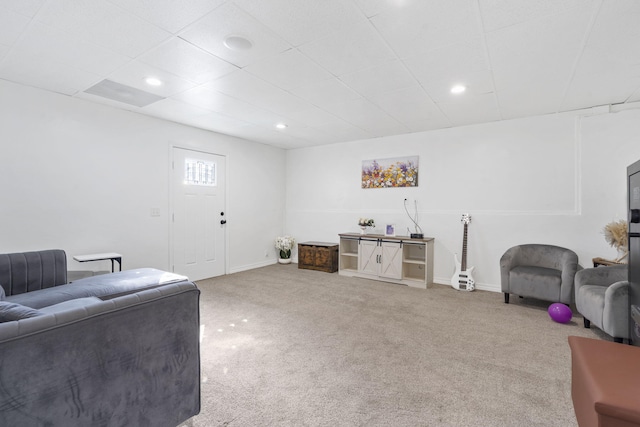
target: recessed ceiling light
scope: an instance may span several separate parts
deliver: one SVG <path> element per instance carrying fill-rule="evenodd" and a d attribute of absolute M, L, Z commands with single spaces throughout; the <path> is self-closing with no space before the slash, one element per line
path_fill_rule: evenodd
<path fill-rule="evenodd" d="M 155 77 L 149 77 L 145 78 L 145 80 L 146 83 L 151 86 L 160 86 L 162 85 L 162 81 L 159 79 Z"/>
<path fill-rule="evenodd" d="M 245 51 L 251 49 L 253 45 L 251 41 L 241 36 L 232 35 L 226 37 L 223 43 L 225 47 L 231 50 L 238 51 Z"/>
<path fill-rule="evenodd" d="M 466 86 L 462 85 L 454 85 L 451 89 L 451 93 L 455 94 L 459 94 L 465 92 L 466 90 Z"/>
<path fill-rule="evenodd" d="M 286 124 L 282 123 L 279 123 L 275 125 L 276 128 L 281 129 L 286 129 L 288 126 Z"/>

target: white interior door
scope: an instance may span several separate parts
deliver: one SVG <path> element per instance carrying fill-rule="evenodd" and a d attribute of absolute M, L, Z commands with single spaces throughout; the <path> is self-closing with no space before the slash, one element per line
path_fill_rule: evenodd
<path fill-rule="evenodd" d="M 226 227 L 225 198 L 225 190 L 226 160 L 224 156 L 180 148 L 173 148 L 172 199 L 173 210 L 172 217 L 172 233 L 173 239 L 172 256 L 173 272 L 187 276 L 193 281 L 225 274 L 225 231 Z"/>

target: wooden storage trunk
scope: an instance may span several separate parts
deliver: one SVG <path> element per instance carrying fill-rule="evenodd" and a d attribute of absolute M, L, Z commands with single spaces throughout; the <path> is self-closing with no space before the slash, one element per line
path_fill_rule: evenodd
<path fill-rule="evenodd" d="M 305 242 L 298 244 L 298 268 L 316 270 L 331 273 L 338 271 L 338 253 L 339 245 L 335 243 L 317 242 Z"/>

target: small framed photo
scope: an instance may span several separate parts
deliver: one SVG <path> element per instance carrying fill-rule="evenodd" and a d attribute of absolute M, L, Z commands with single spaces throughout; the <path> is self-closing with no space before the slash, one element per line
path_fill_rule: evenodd
<path fill-rule="evenodd" d="M 395 224 L 386 224 L 385 229 L 385 236 L 395 236 Z"/>

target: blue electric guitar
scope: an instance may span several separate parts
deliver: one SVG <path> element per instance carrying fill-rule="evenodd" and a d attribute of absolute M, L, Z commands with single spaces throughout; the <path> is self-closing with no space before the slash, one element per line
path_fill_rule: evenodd
<path fill-rule="evenodd" d="M 458 290 L 473 291 L 475 288 L 475 282 L 473 278 L 472 273 L 475 267 L 467 268 L 467 231 L 471 218 L 469 214 L 463 214 L 461 220 L 464 226 L 462 253 L 462 258 L 461 263 L 456 253 L 454 259 L 456 267 L 456 270 L 451 280 L 451 285 L 454 289 Z"/>

